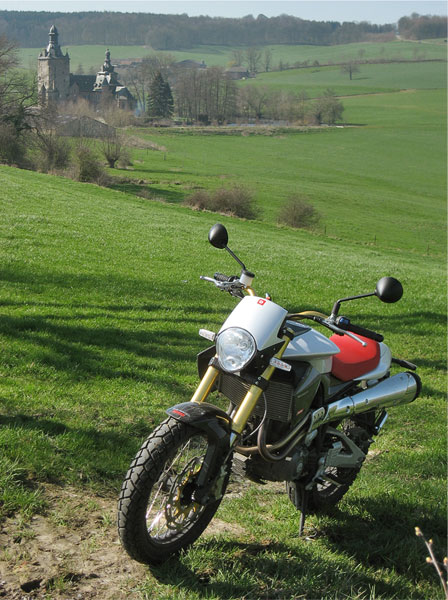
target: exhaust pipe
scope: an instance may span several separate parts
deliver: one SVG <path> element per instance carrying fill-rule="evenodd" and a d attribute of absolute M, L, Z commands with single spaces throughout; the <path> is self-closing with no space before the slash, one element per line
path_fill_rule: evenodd
<path fill-rule="evenodd" d="M 408 372 L 402 372 L 382 381 L 376 385 L 366 389 L 352 396 L 347 396 L 324 407 L 322 407 L 312 413 L 309 432 L 328 422 L 345 418 L 353 414 L 359 414 L 374 409 L 382 409 L 412 402 L 420 394 L 421 388 L 421 381 L 418 375 Z"/>

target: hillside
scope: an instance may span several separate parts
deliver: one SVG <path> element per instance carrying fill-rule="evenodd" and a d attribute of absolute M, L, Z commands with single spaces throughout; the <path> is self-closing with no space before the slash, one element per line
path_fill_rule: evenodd
<path fill-rule="evenodd" d="M 177 15 L 145 13 L 99 11 L 64 13 L 60 12 L 0 11 L 0 33 L 7 33 L 21 45 L 27 47 L 39 45 L 53 23 L 61 32 L 65 31 L 65 44 L 100 44 L 147 45 L 156 50 L 172 50 L 189 48 L 199 45 L 226 45 L 307 44 L 335 44 L 362 41 L 376 35 L 394 36 L 394 25 L 375 25 L 365 22 L 360 23 L 350 22 L 308 21 L 284 14 L 269 18 L 262 14 L 255 18 L 251 15 L 241 18 L 210 17 L 206 16 L 190 17 L 185 13 Z M 439 37 L 439 33 L 435 31 L 429 37 Z"/>
<path fill-rule="evenodd" d="M 259 293 L 269 290 L 275 300 L 293 310 L 312 308 L 328 311 L 335 298 L 372 289 L 379 277 L 389 273 L 402 279 L 406 294 L 398 305 L 381 305 L 373 299 L 351 305 L 349 314 L 354 320 L 384 333 L 395 354 L 416 362 L 424 384 L 422 397 L 410 406 L 394 409 L 360 480 L 341 505 L 338 515 L 309 518 L 309 532 L 320 541 L 308 545 L 297 538 L 298 516 L 284 494 L 255 486 L 238 490 L 224 502 L 218 516 L 221 530 L 214 529 L 179 561 L 152 574 L 133 568 L 132 584 L 126 577 L 126 562 L 115 541 L 114 518 L 115 499 L 123 472 L 147 431 L 164 416 L 165 406 L 189 398 L 196 381 L 194 356 L 204 346 L 197 334 L 198 327 L 217 328 L 235 302 L 199 280 L 198 275 L 236 269 L 232 259 L 207 244 L 207 231 L 218 217 L 54 177 L 0 166 L 2 220 L 0 224 L 0 445 L 1 451 L 0 510 L 8 536 L 8 552 L 0 556 L 0 573 L 7 592 L 14 581 L 43 580 L 42 586 L 69 594 L 83 590 L 87 598 L 95 597 L 92 576 L 104 592 L 123 598 L 177 594 L 181 588 L 186 599 L 197 598 L 204 588 L 196 573 L 207 573 L 207 585 L 228 598 L 275 589 L 287 598 L 299 590 L 309 597 L 340 593 L 353 597 L 375 589 L 374 597 L 438 597 L 438 584 L 424 562 L 424 551 L 413 532 L 416 523 L 440 545 L 444 538 L 445 447 L 443 422 L 445 389 L 445 328 L 444 261 L 430 256 L 369 247 L 275 227 L 270 224 L 221 218 L 230 231 L 231 245 L 255 273 Z M 256 543 L 256 550 L 242 558 L 241 550 Z M 20 522 L 4 517 L 20 509 Z M 275 554 L 276 572 L 265 566 Z M 101 566 L 98 558 L 103 552 L 108 562 Z M 84 543 L 88 523 L 90 546 Z M 45 515 L 28 520 L 36 512 Z"/>
<path fill-rule="evenodd" d="M 286 67 L 291 67 L 298 62 L 303 63 L 307 61 L 311 64 L 317 61 L 322 64 L 344 62 L 352 60 L 396 61 L 411 60 L 446 60 L 446 44 L 441 40 L 434 40 L 421 43 L 395 40 L 391 41 L 342 44 L 335 46 L 272 44 L 264 46 L 262 50 L 269 49 L 272 53 L 272 67 L 277 68 L 280 62 Z M 161 51 L 173 56 L 179 61 L 189 59 L 203 61 L 209 66 L 216 65 L 226 67 L 233 61 L 233 50 L 239 49 L 244 51 L 246 47 L 236 46 L 230 47 L 216 44 L 210 45 L 205 44 L 182 50 Z M 63 49 L 69 52 L 73 72 L 81 65 L 86 73 L 91 69 L 97 70 L 104 60 L 105 44 L 68 45 L 64 30 L 60 30 L 60 39 Z M 108 45 L 113 60 L 131 58 L 138 59 L 154 52 L 150 47 L 143 45 L 118 45 L 115 41 Z M 21 47 L 19 53 L 22 65 L 26 68 L 36 68 L 38 54 L 48 41 L 48 30 L 40 41 L 40 45 L 33 48 Z M 262 65 L 260 71 L 264 70 Z"/>
<path fill-rule="evenodd" d="M 114 181 L 109 188 L 0 165 L 0 563 L 0 597 L 12 598 L 109 600 L 263 598 L 441 599 L 443 595 L 433 567 L 427 564 L 424 544 L 413 532 L 417 525 L 432 539 L 440 558 L 446 538 L 446 73 L 443 62 L 362 65 L 351 81 L 335 64 L 260 74 L 251 84 L 267 90 L 307 91 L 311 102 L 332 86 L 345 105 L 343 123 L 333 127 L 230 125 L 226 127 L 130 128 L 124 132 L 132 139 L 132 166 L 107 171 Z M 256 275 L 254 289 L 292 311 L 316 309 L 328 314 L 336 298 L 373 291 L 378 278 L 389 274 L 402 280 L 405 294 L 399 303 L 386 306 L 373 297 L 351 303 L 343 312 L 355 322 L 382 333 L 395 356 L 415 362 L 424 385 L 420 398 L 410 405 L 392 408 L 358 479 L 335 512 L 307 518 L 306 539 L 297 536 L 300 517 L 280 485 L 259 486 L 234 480 L 211 528 L 189 551 L 153 571 L 131 563 L 119 546 L 116 531 L 116 500 L 123 476 L 140 443 L 164 417 L 167 406 L 189 399 L 197 383 L 196 356 L 208 343 L 198 336 L 198 328 L 217 330 L 236 302 L 198 278 L 215 272 L 236 273 L 239 268 L 229 255 L 208 245 L 207 230 L 219 220 L 229 229 L 230 246 Z M 190 193 L 242 185 L 254 193 L 258 218 L 251 221 L 187 209 L 182 203 Z M 321 214 L 319 225 L 310 231 L 277 226 L 278 211 L 293 193 L 306 197 Z M 274 47 L 292 60 L 328 60 L 327 47 Z M 338 47 L 335 58 L 381 52 L 381 46 L 352 45 Z M 414 44 L 392 43 L 382 52 L 388 56 L 399 51 L 412 60 Z M 428 44 L 428 57 L 440 58 L 438 44 Z M 222 48 L 215 55 L 222 61 L 227 55 Z"/>

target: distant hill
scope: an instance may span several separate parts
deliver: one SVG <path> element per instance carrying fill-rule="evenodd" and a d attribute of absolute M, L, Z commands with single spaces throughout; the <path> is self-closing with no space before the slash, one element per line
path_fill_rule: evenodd
<path fill-rule="evenodd" d="M 167 15 L 144 13 L 95 12 L 62 13 L 52 12 L 0 11 L 0 32 L 17 41 L 21 47 L 40 47 L 46 44 L 49 29 L 54 23 L 60 32 L 64 45 L 75 45 L 84 44 L 147 45 L 157 50 L 168 50 L 185 49 L 200 45 L 242 46 L 277 44 L 305 44 L 328 45 L 365 41 L 379 35 L 394 35 L 394 24 L 375 25 L 365 22 L 360 23 L 327 21 L 307 21 L 293 16 L 283 15 L 269 18 L 261 14 L 255 18 L 251 15 L 241 18 L 212 18 L 207 16 L 191 17 L 187 15 Z"/>

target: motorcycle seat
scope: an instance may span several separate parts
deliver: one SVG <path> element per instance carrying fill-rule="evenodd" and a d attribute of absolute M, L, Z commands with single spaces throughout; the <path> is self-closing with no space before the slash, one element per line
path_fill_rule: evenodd
<path fill-rule="evenodd" d="M 341 352 L 333 356 L 332 367 L 331 372 L 333 376 L 342 381 L 347 381 L 361 377 L 363 374 L 368 373 L 373 370 L 378 366 L 380 359 L 380 346 L 378 342 L 360 335 L 356 336 L 366 343 L 364 347 L 360 343 L 346 335 L 342 336 L 337 335 L 333 335 L 329 338 L 339 349 Z"/>

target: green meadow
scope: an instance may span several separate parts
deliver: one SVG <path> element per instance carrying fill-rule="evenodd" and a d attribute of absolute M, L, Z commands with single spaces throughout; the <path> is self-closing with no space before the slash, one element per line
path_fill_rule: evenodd
<path fill-rule="evenodd" d="M 344 81 L 364 86 L 362 94 L 344 98 L 344 121 L 352 126 L 303 129 L 232 127 L 226 129 L 130 130 L 128 134 L 159 145 L 159 151 L 133 149 L 133 168 L 108 172 L 116 178 L 115 190 L 0 165 L 0 519 L 5 524 L 14 519 L 23 538 L 37 515 L 56 517 L 47 488 L 82 492 L 85 505 L 101 495 L 113 508 L 123 475 L 142 440 L 165 415 L 165 407 L 190 399 L 196 384 L 195 355 L 207 345 L 196 334 L 201 327 L 216 331 L 236 302 L 198 278 L 218 271 L 233 273 L 238 269 L 230 257 L 207 244 L 207 229 L 219 220 L 229 229 L 230 246 L 256 275 L 255 289 L 292 311 L 315 309 L 328 313 L 337 298 L 373 290 L 379 277 L 391 274 L 402 281 L 405 292 L 399 304 L 385 305 L 372 298 L 353 302 L 343 310 L 353 321 L 383 333 L 394 355 L 416 363 L 423 382 L 422 396 L 410 405 L 394 408 L 354 486 L 333 513 L 307 518 L 306 539 L 298 538 L 299 514 L 279 487 L 250 485 L 225 497 L 217 517 L 228 529 L 213 530 L 180 557 L 133 580 L 128 598 L 220 598 L 442 599 L 443 593 L 433 566 L 426 564 L 426 548 L 413 532 L 416 525 L 432 538 L 439 558 L 443 558 L 446 531 L 446 82 L 432 63 L 404 65 L 400 80 L 394 65 L 369 65 L 377 85 Z M 244 185 L 253 191 L 259 217 L 252 222 L 188 209 L 181 202 L 196 189 L 211 189 L 235 184 Z M 311 232 L 276 225 L 279 207 L 294 193 L 304 194 L 322 214 L 319 226 Z M 19 572 L 25 563 L 13 558 L 13 541 L 0 555 L 10 572 Z M 320 68 L 316 88 L 328 88 L 333 70 Z M 271 84 L 285 72 L 265 75 Z M 76 532 L 76 520 L 73 528 L 58 526 L 67 535 Z M 69 581 L 64 596 L 73 598 Z M 149 198 L 137 197 L 144 187 Z M 359 77 L 370 72 L 362 65 Z M 299 77 L 304 70 L 287 73 Z"/>
<path fill-rule="evenodd" d="M 420 43 L 404 41 L 347 44 L 338 46 L 280 45 L 267 46 L 259 49 L 263 52 L 266 47 L 272 51 L 272 63 L 277 66 L 280 61 L 292 65 L 298 61 L 318 61 L 324 64 L 330 62 L 341 62 L 353 60 L 413 60 L 417 58 L 429 60 L 446 60 L 446 44 L 441 40 L 433 40 Z M 232 47 L 218 46 L 203 46 L 181 51 L 161 51 L 175 57 L 178 61 L 190 59 L 205 63 L 210 66 L 216 65 L 226 67 L 232 63 Z M 63 52 L 68 51 L 71 59 L 71 68 L 75 71 L 80 63 L 86 72 L 91 68 L 98 69 L 104 60 L 106 46 L 102 45 L 64 46 L 63 31 L 60 31 L 60 41 Z M 112 59 L 140 58 L 154 52 L 153 48 L 142 46 L 119 46 L 109 45 Z M 48 39 L 42 39 L 42 48 L 22 48 L 19 55 L 23 66 L 35 68 L 38 54 L 47 43 Z M 242 47 L 243 53 L 246 48 Z"/>
<path fill-rule="evenodd" d="M 329 236 L 390 248 L 398 248 L 441 255 L 445 250 L 445 167 L 446 161 L 444 92 L 440 90 L 427 90 L 343 99 L 346 122 L 361 124 L 356 127 L 309 129 L 291 132 L 286 129 L 266 129 L 263 135 L 254 128 L 227 128 L 228 135 L 200 135 L 195 130 L 139 131 L 143 138 L 158 144 L 162 151 L 135 150 L 132 170 L 126 172 L 127 182 L 117 184 L 117 188 L 132 192 L 141 188 L 135 181 L 143 180 L 152 194 L 173 203 L 180 203 L 197 188 L 213 188 L 241 184 L 254 191 L 259 218 L 264 221 L 275 223 L 281 207 L 293 193 L 305 196 L 322 215 L 318 231 Z M 434 216 L 434 221 L 427 218 L 429 212 Z M 115 174 L 123 180 L 121 171 Z"/>

